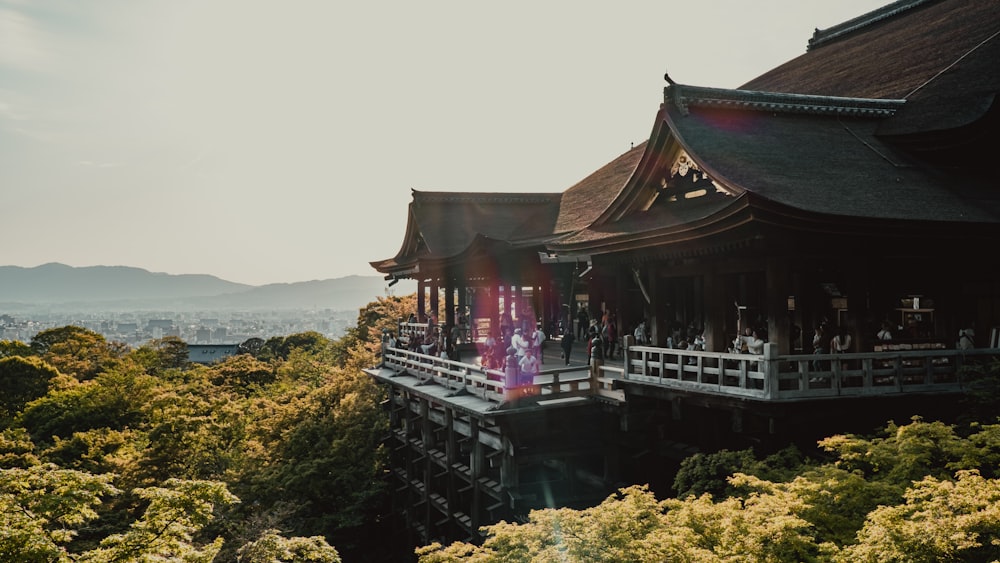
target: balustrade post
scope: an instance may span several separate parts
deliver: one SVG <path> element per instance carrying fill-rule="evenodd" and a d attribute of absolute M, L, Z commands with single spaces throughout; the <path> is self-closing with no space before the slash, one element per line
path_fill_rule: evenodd
<path fill-rule="evenodd" d="M 599 382 L 598 378 L 600 377 L 601 367 L 603 364 L 603 359 L 599 358 L 591 358 L 590 375 L 590 389 L 595 390 L 598 388 Z"/>
<path fill-rule="evenodd" d="M 386 355 L 388 348 L 387 344 L 388 342 L 388 337 L 387 333 L 385 329 L 383 329 L 381 341 L 381 361 L 378 367 L 384 367 L 386 364 Z"/>
<path fill-rule="evenodd" d="M 779 390 L 779 368 L 780 362 L 778 361 L 779 351 L 779 345 L 775 343 L 765 343 L 763 350 L 763 358 L 762 366 L 765 376 L 764 383 L 765 387 L 764 391 L 766 398 L 777 398 Z"/>
<path fill-rule="evenodd" d="M 516 391 L 519 387 L 519 367 L 511 362 L 508 362 L 505 368 L 504 379 L 504 385 L 503 392 L 504 400 L 510 400 L 516 398 L 517 394 Z"/>

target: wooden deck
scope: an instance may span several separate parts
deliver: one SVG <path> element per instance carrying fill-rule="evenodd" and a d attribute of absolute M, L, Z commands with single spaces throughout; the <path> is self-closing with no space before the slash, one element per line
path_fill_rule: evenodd
<path fill-rule="evenodd" d="M 761 355 L 685 351 L 639 346 L 631 347 L 620 379 L 628 382 L 720 395 L 774 402 L 797 401 L 827 398 L 928 393 L 957 392 L 962 391 L 961 367 L 971 361 L 1000 355 L 1000 349 L 982 349 L 965 351 L 941 349 L 897 350 L 865 353 L 792 355 L 780 356 L 776 354 L 776 346 L 769 344 Z"/>
<path fill-rule="evenodd" d="M 575 358 L 568 367 L 551 347 L 545 354 L 552 354 L 543 365 L 558 366 L 544 369 L 529 381 L 522 380 L 516 372 L 507 372 L 485 368 L 473 359 L 472 363 L 458 362 L 402 349 L 392 348 L 384 350 L 383 365 L 369 373 L 379 379 L 409 388 L 439 400 L 445 400 L 461 406 L 463 410 L 484 414 L 491 411 L 572 405 L 596 395 L 608 401 L 624 401 L 624 392 L 613 389 L 613 378 L 603 377 L 593 378 L 591 369 L 579 358 Z"/>
<path fill-rule="evenodd" d="M 619 404 L 627 400 L 622 389 L 629 385 L 641 385 L 770 402 L 785 402 L 846 397 L 954 392 L 962 391 L 960 368 L 968 362 L 1000 355 L 1000 349 L 980 349 L 965 351 L 941 349 L 895 350 L 863 353 L 777 356 L 775 344 L 767 344 L 762 355 L 688 351 L 645 346 L 632 346 L 617 360 L 610 360 L 594 368 L 587 365 L 582 345 L 572 355 L 569 367 L 559 355 L 558 341 L 551 341 L 545 351 L 544 369 L 529 382 L 518 381 L 517 374 L 487 369 L 474 357 L 467 362 L 458 362 L 398 348 L 385 349 L 381 369 L 371 373 L 381 378 L 400 378 L 397 382 L 416 387 L 434 384 L 440 389 L 433 394 L 455 401 L 462 397 L 468 408 L 481 413 L 503 409 L 562 405 L 584 397 Z"/>

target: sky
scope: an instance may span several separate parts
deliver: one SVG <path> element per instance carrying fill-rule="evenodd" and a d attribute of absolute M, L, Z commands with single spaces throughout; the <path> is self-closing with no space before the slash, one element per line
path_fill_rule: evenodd
<path fill-rule="evenodd" d="M 55 261 L 74 266 L 123 265 L 172 274 L 209 274 L 234 282 L 259 285 L 378 274 L 368 263 L 394 256 L 402 243 L 411 191 L 561 192 L 648 137 L 662 96 L 665 70 L 678 83 L 731 89 L 804 52 L 813 33 L 887 4 L 889 0 L 743 0 L 576 2 L 566 0 L 487 2 L 465 0 L 385 1 L 295 0 L 0 0 L 0 224 L 4 232 L 0 264 L 30 267 Z"/>

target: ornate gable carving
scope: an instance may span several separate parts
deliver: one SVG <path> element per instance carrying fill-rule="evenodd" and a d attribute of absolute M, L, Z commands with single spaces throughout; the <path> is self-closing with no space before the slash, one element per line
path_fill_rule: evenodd
<path fill-rule="evenodd" d="M 687 153 L 682 150 L 678 154 L 669 168 L 664 167 L 661 172 L 654 177 L 654 182 L 660 183 L 656 188 L 656 195 L 651 204 L 653 206 L 674 202 L 678 203 L 702 197 L 727 197 L 732 195 L 709 177 Z"/>

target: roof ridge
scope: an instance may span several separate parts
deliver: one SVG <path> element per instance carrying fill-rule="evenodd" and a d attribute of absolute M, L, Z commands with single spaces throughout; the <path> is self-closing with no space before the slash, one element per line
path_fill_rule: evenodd
<path fill-rule="evenodd" d="M 825 29 L 816 28 L 813 35 L 809 40 L 807 46 L 808 51 L 852 33 L 922 5 L 932 3 L 940 0 L 898 0 L 887 5 Z"/>
<path fill-rule="evenodd" d="M 685 115 L 689 106 L 716 107 L 790 113 L 803 113 L 827 115 L 840 115 L 888 117 L 894 114 L 906 101 L 901 99 L 879 99 L 829 96 L 703 87 L 673 84 L 664 89 L 664 101 L 672 101 Z"/>
<path fill-rule="evenodd" d="M 561 198 L 561 193 L 548 193 L 496 192 L 426 192 L 413 189 L 412 194 L 414 199 L 423 202 L 466 202 L 509 203 L 529 203 L 550 202 Z"/>

